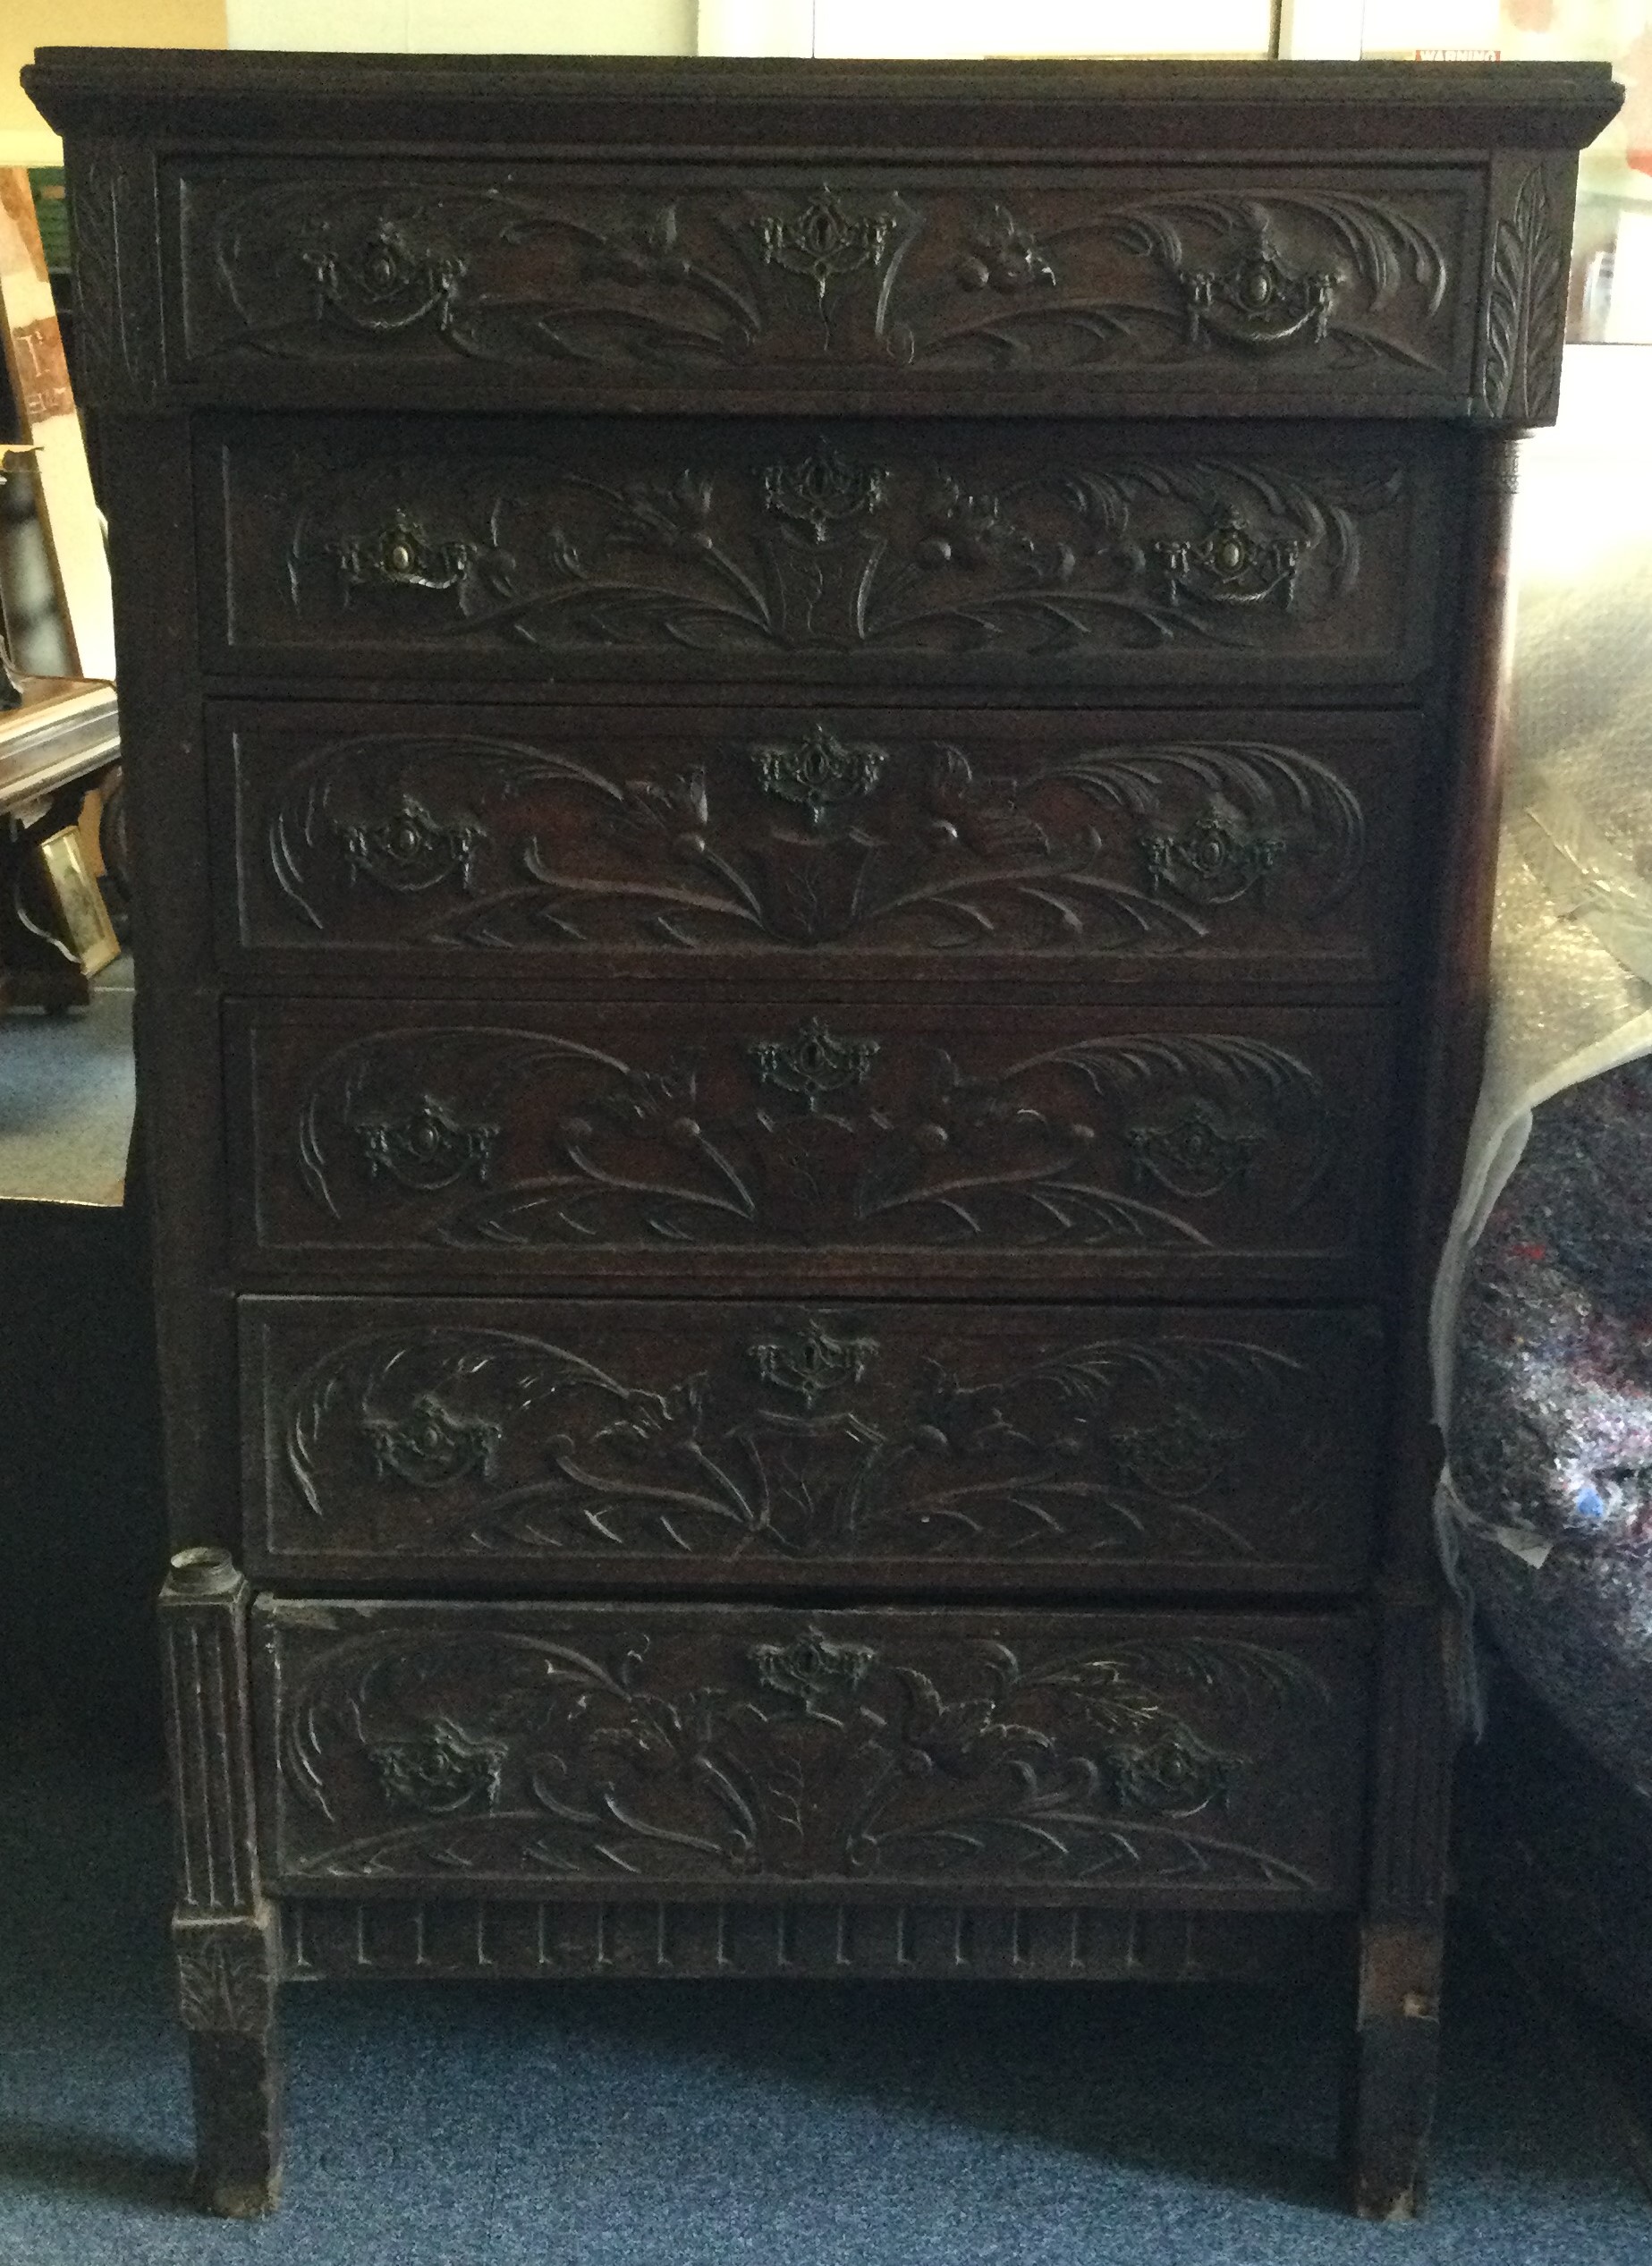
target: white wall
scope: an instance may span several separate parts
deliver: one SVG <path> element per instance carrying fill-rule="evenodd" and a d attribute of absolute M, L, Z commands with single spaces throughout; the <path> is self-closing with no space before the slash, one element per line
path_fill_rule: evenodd
<path fill-rule="evenodd" d="M 247 48 L 512 53 L 693 54 L 696 41 L 696 0 L 226 0 L 228 46 Z"/>
<path fill-rule="evenodd" d="M 1000 55 L 1267 55 L 1272 34 L 1273 0 L 226 0 L 228 45 L 236 47 L 473 52 L 751 55 L 889 57 Z M 1409 52 L 1421 38 L 1445 47 L 1491 47 L 1497 38 L 1498 0 L 1281 0 L 1281 54 L 1303 57 L 1350 57 L 1393 48 Z"/>
<path fill-rule="evenodd" d="M 780 55 L 830 56 L 965 56 L 1014 54 L 1149 55 L 1173 54 L 1261 57 L 1271 50 L 1273 0 L 699 0 L 698 51 L 703 55 Z M 1281 0 L 1280 54 L 1299 58 L 1344 59 L 1360 56 L 1367 0 Z M 1453 11 L 1449 28 L 1459 38 L 1468 11 L 1496 8 L 1496 0 L 1386 0 L 1386 24 L 1406 30 L 1413 38 L 1436 6 Z"/>
<path fill-rule="evenodd" d="M 978 56 L 985 55 L 1148 55 L 1171 53 L 1266 56 L 1271 38 L 1271 0 L 1157 0 L 1148 8 L 1137 0 L 814 0 L 814 53 L 819 56 Z"/>

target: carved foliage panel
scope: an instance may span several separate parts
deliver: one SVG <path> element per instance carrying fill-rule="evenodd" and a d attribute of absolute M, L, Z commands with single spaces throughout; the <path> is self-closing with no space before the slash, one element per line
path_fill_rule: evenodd
<path fill-rule="evenodd" d="M 1080 1262 L 1088 1281 L 1097 1253 L 1199 1274 L 1257 1253 L 1346 1263 L 1367 1249 L 1385 1158 L 1388 1018 L 1358 1011 L 1272 1009 L 1226 1017 L 1169 1007 L 1139 1020 L 1091 1008 L 952 1009 L 943 1023 L 911 1005 L 826 1014 L 753 1004 L 685 1020 L 667 1007 L 521 1009 L 512 1024 L 484 1025 L 411 1008 L 390 1019 L 370 1006 L 257 1009 L 253 1050 L 256 1237 L 263 1252 L 367 1254 L 402 1271 L 537 1272 L 554 1251 L 561 1276 L 637 1258 L 652 1281 L 741 1255 L 792 1265 L 809 1252 L 969 1266 L 1007 1252 Z"/>
<path fill-rule="evenodd" d="M 663 416 L 642 422 L 383 420 L 369 429 L 273 418 L 225 427 L 202 445 L 203 540 L 224 562 L 207 578 L 208 639 L 227 661 L 329 673 L 690 680 L 922 682 L 1256 681 L 1292 663 L 1328 678 L 1402 675 L 1421 665 L 1433 633 L 1423 572 L 1442 499 L 1427 471 L 1450 437 L 1249 428 L 1209 431 L 1078 422 L 967 427 L 952 421 L 695 423 Z"/>
<path fill-rule="evenodd" d="M 787 710 L 677 709 L 629 714 L 619 749 L 609 720 L 580 712 L 450 711 L 393 731 L 360 710 L 232 710 L 220 720 L 216 762 L 235 776 L 240 939 L 281 951 L 418 946 L 476 981 L 494 979 L 501 954 L 696 972 L 721 954 L 751 965 L 802 955 L 860 966 L 1037 955 L 1054 972 L 1080 960 L 1150 959 L 1169 973 L 1210 963 L 1318 981 L 1387 973 L 1397 945 L 1417 727 L 1408 717 L 999 715 L 987 711 L 905 715 L 808 706 Z"/>
<path fill-rule="evenodd" d="M 1338 1617 L 784 1611 L 775 1608 L 267 1603 L 260 1609 L 273 1736 L 266 1753 L 275 1872 L 290 1888 L 411 1880 L 463 1894 L 487 1881 L 597 1894 L 809 1883 L 840 1889 L 1042 1889 L 1127 1901 L 1150 1885 L 1156 1900 L 1339 1905 L 1352 1897 L 1368 1679 L 1359 1625 Z"/>
<path fill-rule="evenodd" d="M 1373 1506 L 1381 1340 L 1373 1317 L 1360 1312 L 1039 1308 L 620 1305 L 282 1300 L 243 1304 L 243 1359 L 249 1379 L 249 1517 L 271 1569 L 466 1568 L 473 1580 L 530 1567 L 565 1581 L 724 1579 L 736 1567 L 766 1578 L 868 1582 L 975 1567 L 1028 1582 L 1326 1586 L 1363 1577 Z"/>
<path fill-rule="evenodd" d="M 1073 174 L 1003 168 L 962 177 L 888 170 L 770 174 L 717 183 L 403 164 L 309 165 L 300 182 L 246 167 L 191 171 L 182 186 L 185 359 L 201 370 L 251 361 L 357 377 L 405 368 L 429 383 L 535 374 L 564 385 L 739 386 L 780 376 L 818 386 L 880 384 L 893 395 L 955 372 L 991 389 L 1077 372 L 1143 376 L 1265 396 L 1270 388 L 1359 386 L 1376 401 L 1459 400 L 1465 390 L 1479 185 L 1468 170 L 1322 174 L 1284 167 Z"/>

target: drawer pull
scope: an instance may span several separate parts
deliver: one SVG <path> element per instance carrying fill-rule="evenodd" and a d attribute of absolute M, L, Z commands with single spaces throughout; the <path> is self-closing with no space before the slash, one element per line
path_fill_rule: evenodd
<path fill-rule="evenodd" d="M 1150 1425 L 1118 1426 L 1110 1436 L 1121 1473 L 1160 1506 L 1187 1503 L 1232 1488 L 1241 1451 L 1247 1446 L 1245 1433 L 1236 1426 L 1214 1423 L 1200 1407 L 1179 1399 L 1171 1404 L 1162 1420 Z M 1256 1379 L 1276 1387 L 1258 1360 Z M 1167 1383 L 1173 1385 L 1173 1354 L 1166 1365 Z"/>
<path fill-rule="evenodd" d="M 1256 605 L 1277 594 L 1286 612 L 1292 609 L 1304 549 L 1300 539 L 1289 537 L 1258 538 L 1250 530 L 1232 505 L 1216 510 L 1203 538 L 1197 541 L 1183 538 L 1156 541 L 1153 551 L 1163 570 L 1173 607 L 1190 597 L 1208 606 Z"/>
<path fill-rule="evenodd" d="M 842 1726 L 842 1719 L 831 1714 L 826 1702 L 845 1703 L 865 1681 L 877 1657 L 872 1646 L 832 1641 L 813 1626 L 787 1644 L 760 1643 L 751 1647 L 748 1656 L 761 1685 L 802 1702 L 804 1716 Z"/>
<path fill-rule="evenodd" d="M 844 1385 L 860 1382 L 878 1349 L 877 1339 L 867 1336 L 839 1340 L 815 1323 L 786 1337 L 757 1342 L 750 1346 L 750 1354 L 761 1380 L 780 1389 L 799 1393 L 810 1411 L 821 1395 Z"/>
<path fill-rule="evenodd" d="M 821 829 L 830 808 L 871 794 L 888 757 L 887 751 L 870 743 L 845 743 L 818 721 L 800 741 L 759 746 L 751 751 L 764 792 L 807 810 L 812 828 Z"/>
<path fill-rule="evenodd" d="M 1161 1118 L 1138 1121 L 1124 1127 L 1124 1137 L 1138 1183 L 1152 1183 L 1187 1201 L 1207 1201 L 1246 1175 L 1255 1152 L 1268 1138 L 1267 1128 L 1226 1111 L 1205 1096 L 1189 1094 Z"/>
<path fill-rule="evenodd" d="M 1438 236 L 1401 204 L 1368 197 L 1286 192 L 1266 202 L 1249 197 L 1203 196 L 1137 208 L 1129 216 L 1127 232 L 1135 247 L 1150 255 L 1182 295 L 1187 347 L 1233 346 L 1266 352 L 1295 343 L 1341 349 L 1343 359 L 1368 363 L 1385 360 L 1427 366 L 1415 340 L 1400 341 L 1374 323 L 1399 296 L 1412 295 L 1426 323 L 1438 314 L 1452 278 Z M 1278 233 L 1282 220 L 1323 249 L 1320 259 L 1294 262 L 1284 253 Z M 1353 284 L 1364 304 L 1341 323 L 1334 318 Z M 1189 228 L 1208 248 L 1203 259 L 1190 255 Z"/>
<path fill-rule="evenodd" d="M 433 1192 L 451 1186 L 468 1175 L 485 1186 L 489 1182 L 495 1146 L 501 1129 L 497 1124 L 463 1123 L 427 1093 L 401 1118 L 357 1119 L 352 1124 L 370 1183 L 382 1172 L 412 1192 Z"/>
<path fill-rule="evenodd" d="M 419 1736 L 373 1745 L 367 1751 L 387 1804 L 441 1816 L 464 1811 L 478 1803 L 490 1808 L 497 1800 L 508 1750 L 503 1744 L 468 1740 L 447 1724 L 436 1724 Z"/>
<path fill-rule="evenodd" d="M 421 238 L 409 223 L 385 214 L 370 219 L 358 206 L 343 225 L 319 215 L 313 216 L 313 233 L 298 243 L 299 264 L 310 274 L 326 313 L 359 333 L 385 337 L 417 327 L 431 317 L 439 334 L 449 332 L 468 273 L 469 263 L 454 251 L 440 250 L 429 238 Z M 364 224 L 355 233 L 351 223 Z"/>
<path fill-rule="evenodd" d="M 382 819 L 338 821 L 335 831 L 352 881 L 360 875 L 394 894 L 417 894 L 454 878 L 467 895 L 474 894 L 477 856 L 489 839 L 487 828 L 468 817 L 444 826 L 420 800 L 404 789 L 391 810 Z"/>
<path fill-rule="evenodd" d="M 826 544 L 833 527 L 885 504 L 890 475 L 881 469 L 855 465 L 823 439 L 808 456 L 792 463 L 769 465 L 763 474 L 763 495 L 767 508 L 783 517 L 809 526 L 816 544 Z"/>
<path fill-rule="evenodd" d="M 1166 888 L 1204 908 L 1232 904 L 1264 880 L 1285 858 L 1289 845 L 1284 834 L 1255 827 L 1224 796 L 1214 790 L 1207 806 L 1179 833 L 1146 833 L 1138 837 L 1146 861 L 1149 890 L 1155 895 Z M 1350 822 L 1345 797 L 1341 807 L 1331 805 L 1332 817 L 1342 823 L 1352 846 L 1349 863 L 1360 846 L 1360 817 L 1356 808 Z"/>
<path fill-rule="evenodd" d="M 440 539 L 432 536 L 419 516 L 410 507 L 396 507 L 381 526 L 360 536 L 343 538 L 331 547 L 339 566 L 348 605 L 351 590 L 367 587 L 445 591 L 456 589 L 487 547 L 461 537 Z"/>
<path fill-rule="evenodd" d="M 397 1479 L 421 1489 L 444 1489 L 471 1475 L 487 1483 L 496 1479 L 504 1426 L 486 1417 L 455 1415 L 434 1392 L 418 1394 L 402 1421 L 365 1411 L 360 1420 L 372 1448 L 376 1480 Z"/>
<path fill-rule="evenodd" d="M 1229 343 L 1260 348 L 1278 347 L 1309 332 L 1315 345 L 1325 344 L 1340 281 L 1334 270 L 1303 271 L 1292 268 L 1281 259 L 1264 217 L 1258 214 L 1248 242 L 1235 259 L 1223 268 L 1182 269 L 1177 272 L 1188 310 L 1188 344 L 1198 346 L 1208 334 Z"/>
<path fill-rule="evenodd" d="M 817 1114 L 823 1098 L 864 1082 L 881 1048 L 875 1039 L 841 1040 L 832 1034 L 821 1018 L 813 1017 L 801 1023 L 789 1040 L 753 1042 L 749 1050 L 761 1083 L 775 1085 L 784 1091 L 804 1098 L 809 1115 Z"/>
<path fill-rule="evenodd" d="M 898 217 L 894 212 L 875 211 L 857 218 L 850 216 L 831 188 L 824 183 L 808 204 L 790 216 L 776 213 L 764 214 L 758 222 L 765 263 L 812 281 L 823 310 L 829 285 L 860 267 L 877 269 L 883 265 Z"/>

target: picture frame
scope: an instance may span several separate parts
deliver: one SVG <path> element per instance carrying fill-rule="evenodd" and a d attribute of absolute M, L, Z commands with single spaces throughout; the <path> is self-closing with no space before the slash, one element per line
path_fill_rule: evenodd
<path fill-rule="evenodd" d="M 101 892 L 87 861 L 83 840 L 78 826 L 70 825 L 35 844 L 36 870 L 45 904 L 61 941 L 74 956 L 86 978 L 95 975 L 120 956 L 121 946 Z"/>

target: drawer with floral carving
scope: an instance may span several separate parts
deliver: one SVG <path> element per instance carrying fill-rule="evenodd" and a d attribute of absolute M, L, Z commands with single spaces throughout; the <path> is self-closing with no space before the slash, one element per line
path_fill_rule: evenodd
<path fill-rule="evenodd" d="M 1459 435 L 1412 427 L 1195 426 L 914 420 L 813 424 L 801 420 L 293 419 L 206 420 L 198 449 L 204 667 L 246 677 L 646 683 L 1012 687 L 1023 703 L 1041 690 L 1126 684 L 1214 691 L 1409 684 L 1425 675 L 1439 640 L 1435 593 L 1451 587 L 1443 507 L 1462 458 Z"/>
<path fill-rule="evenodd" d="M 1016 1285 L 1031 1261 L 1052 1293 L 1164 1283 L 1234 1294 L 1358 1294 L 1376 1283 L 1388 1166 L 1391 1023 L 1384 1013 L 1343 1008 L 1105 1010 L 1090 1006 L 927 1009 L 906 1003 L 811 1012 L 809 1001 L 679 1006 L 520 1005 L 485 1016 L 436 1000 L 386 1008 L 373 1002 L 256 1003 L 231 1008 L 231 1084 L 248 1171 L 240 1211 L 243 1254 L 255 1268 L 351 1275 L 694 1289 L 709 1277 L 811 1293 L 850 1270 L 868 1286 Z"/>
<path fill-rule="evenodd" d="M 762 1607 L 261 1600 L 256 1605 L 264 1855 L 275 1885 L 288 1893 L 384 1892 L 416 1881 L 422 1894 L 627 1895 L 958 1895 L 1012 1889 L 1018 1898 L 1198 1905 L 1347 1907 L 1356 1897 L 1368 1700 L 1366 1626 L 1356 1615 L 895 1609 L 808 1612 Z"/>
<path fill-rule="evenodd" d="M 1207 413 L 1438 414 L 1470 397 L 1485 191 L 1475 169 L 1283 165 L 1044 168 L 754 167 L 713 182 L 700 172 L 310 159 L 301 172 L 256 160 L 186 165 L 166 182 L 181 274 L 167 357 L 174 381 L 210 398 L 388 406 L 411 400 L 546 406 L 682 399 L 726 404 L 783 390 L 802 407 L 937 405 L 960 389 L 981 404 L 1051 409 L 1107 402 L 1150 412 L 1168 400 Z"/>
<path fill-rule="evenodd" d="M 496 990 L 504 980 L 924 979 L 1022 977 L 1185 990 L 1216 982 L 1315 990 L 1394 981 L 1402 969 L 1420 723 L 1390 711 L 895 710 L 816 704 L 757 709 L 707 706 L 613 710 L 214 703 L 210 757 L 223 822 L 216 831 L 225 954 L 268 974 L 381 974 L 392 951 L 397 972 Z"/>
<path fill-rule="evenodd" d="M 1349 1591 L 1367 1576 L 1377 1479 L 1383 1333 L 1369 1310 L 785 1303 L 275 1298 L 241 1301 L 247 1557 L 252 1573 L 321 1583 L 387 1579 L 599 1588 L 605 1585 L 919 1588 L 937 1583 L 1054 1590 Z"/>

